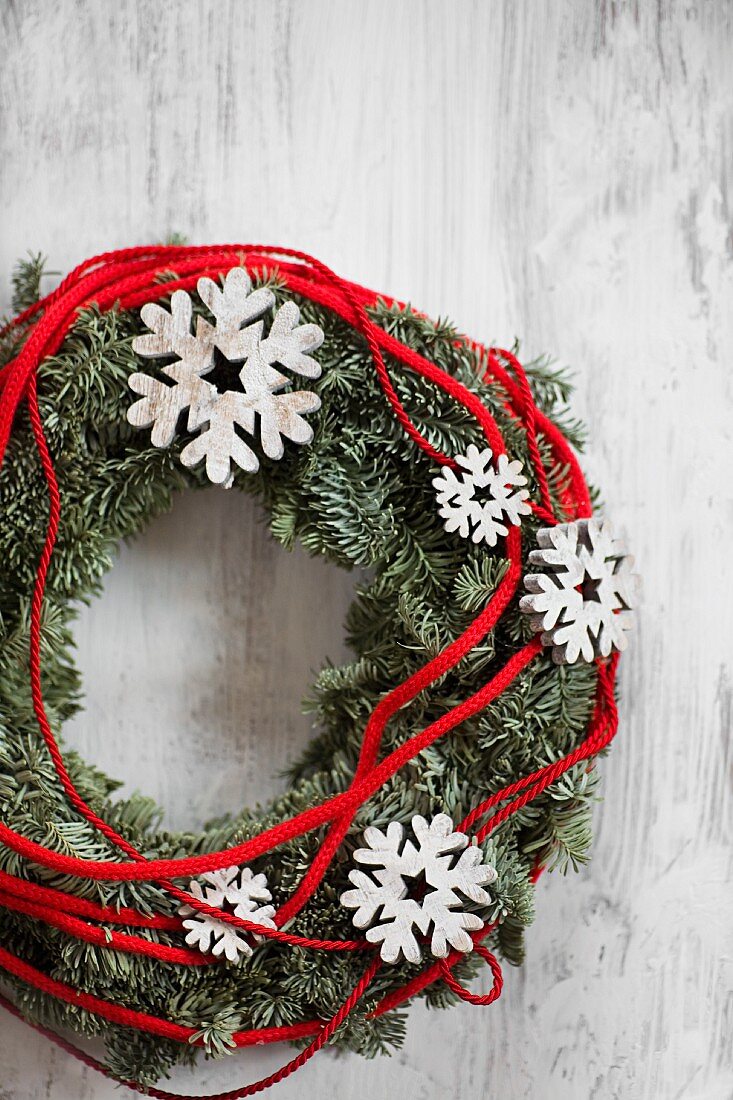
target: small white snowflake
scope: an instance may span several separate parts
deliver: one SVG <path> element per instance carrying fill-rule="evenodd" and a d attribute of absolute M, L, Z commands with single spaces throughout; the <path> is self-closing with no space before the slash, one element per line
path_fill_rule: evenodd
<path fill-rule="evenodd" d="M 575 663 L 579 658 L 590 663 L 597 657 L 607 657 L 613 649 L 623 650 L 627 644 L 626 634 L 632 622 L 632 610 L 638 597 L 639 577 L 630 570 L 634 559 L 626 554 L 620 541 L 613 538 L 611 526 L 607 520 L 590 519 L 577 521 L 539 530 L 537 536 L 539 548 L 530 553 L 529 562 L 543 571 L 525 576 L 525 586 L 528 592 L 520 601 L 520 609 L 530 615 L 533 629 L 542 633 L 542 645 L 551 646 L 555 663 Z"/>
<path fill-rule="evenodd" d="M 260 903 L 272 901 L 265 874 L 254 874 L 249 867 L 232 867 L 206 873 L 190 882 L 189 892 L 197 899 L 241 918 L 266 927 L 276 928 L 273 919 L 275 911 L 272 905 Z M 231 962 L 238 962 L 241 956 L 250 956 L 253 950 L 246 933 L 225 922 L 199 912 L 188 905 L 182 905 L 178 911 L 184 918 L 183 927 L 187 929 L 186 943 L 199 948 L 204 953 L 211 953 L 217 957 L 223 955 Z"/>
<path fill-rule="evenodd" d="M 508 534 L 507 522 L 519 526 L 522 516 L 531 514 L 528 491 L 522 487 L 528 483 L 522 472 L 522 462 L 510 460 L 506 454 L 501 454 L 493 461 L 493 451 L 488 447 L 481 450 L 473 444 L 468 447 L 465 455 L 456 455 L 456 462 L 465 472 L 459 476 L 448 466 L 432 482 L 438 493 L 439 515 L 445 520 L 444 527 L 447 532 L 457 532 L 464 538 L 471 537 L 475 544 L 483 540 L 493 548 L 499 536 Z"/>
<path fill-rule="evenodd" d="M 280 459 L 284 452 L 283 437 L 301 445 L 310 442 L 314 432 L 303 416 L 320 408 L 319 396 L 307 390 L 279 393 L 291 380 L 272 365 L 276 364 L 305 378 L 319 378 L 322 368 L 309 355 L 321 345 L 324 332 L 315 324 L 299 325 L 299 309 L 293 301 L 285 302 L 276 312 L 265 339 L 263 335 L 263 316 L 275 303 L 274 293 L 266 287 L 252 291 L 251 279 L 243 267 L 231 268 L 221 288 L 209 278 L 198 279 L 198 295 L 216 319 L 214 325 L 199 315 L 192 333 L 193 307 L 190 295 L 181 289 L 172 294 L 170 312 L 155 302 L 142 306 L 141 317 L 151 332 L 134 338 L 132 347 L 141 357 L 177 359 L 161 368 L 161 373 L 172 383 L 138 372 L 129 378 L 130 389 L 143 396 L 128 409 L 127 420 L 138 428 L 152 428 L 151 441 L 156 447 L 167 447 L 173 442 L 180 415 L 188 409 L 187 430 L 201 433 L 181 450 L 181 462 L 190 468 L 205 459 L 207 475 L 212 482 L 229 486 L 232 480 L 231 460 L 248 473 L 259 469 L 259 457 L 241 435 L 255 436 L 258 423 L 261 448 L 269 458 Z M 216 350 L 230 363 L 244 363 L 238 375 L 243 389 L 221 391 L 203 378 L 216 367 Z"/>
<path fill-rule="evenodd" d="M 496 880 L 495 868 L 484 863 L 482 849 L 468 845 L 468 836 L 454 830 L 450 817 L 440 813 L 429 822 L 419 815 L 413 817 L 411 825 L 417 846 L 405 834 L 402 824 L 391 821 L 385 833 L 372 825 L 365 830 L 364 839 L 368 846 L 353 853 L 356 862 L 375 868 L 370 875 L 356 868 L 348 875 L 355 888 L 344 892 L 340 900 L 345 907 L 356 910 L 352 919 L 356 928 L 367 928 L 366 937 L 370 942 L 381 943 L 380 957 L 387 962 L 396 962 L 401 952 L 412 964 L 421 961 L 421 950 L 412 928 L 425 935 L 432 929 L 430 948 L 434 957 L 445 958 L 451 947 L 463 952 L 472 951 L 473 941 L 468 933 L 482 928 L 483 922 L 477 914 L 465 910 L 465 898 L 479 905 L 488 905 L 491 897 L 481 886 Z"/>

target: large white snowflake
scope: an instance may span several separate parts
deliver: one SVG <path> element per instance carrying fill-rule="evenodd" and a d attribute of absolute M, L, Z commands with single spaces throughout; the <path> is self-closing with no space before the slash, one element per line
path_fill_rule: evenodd
<path fill-rule="evenodd" d="M 254 874 L 249 867 L 232 867 L 206 873 L 189 883 L 189 892 L 197 899 L 241 918 L 263 926 L 275 928 L 273 918 L 275 910 L 271 904 L 260 904 L 272 901 L 265 874 Z M 178 912 L 184 917 L 183 927 L 188 930 L 185 943 L 199 948 L 203 953 L 211 953 L 217 957 L 223 954 L 230 962 L 236 962 L 243 956 L 250 956 L 253 950 L 247 934 L 227 923 L 199 912 L 188 905 L 182 905 Z"/>
<path fill-rule="evenodd" d="M 421 949 L 413 929 L 426 936 L 432 928 L 430 948 L 434 957 L 445 958 L 451 947 L 463 952 L 472 951 L 473 941 L 468 932 L 482 928 L 483 922 L 477 914 L 466 910 L 465 899 L 481 905 L 489 905 L 491 898 L 481 886 L 495 880 L 497 876 L 493 867 L 483 862 L 483 852 L 477 847 L 468 845 L 468 836 L 453 830 L 453 823 L 446 814 L 438 814 L 429 823 L 418 814 L 412 818 L 411 828 L 417 844 L 407 838 L 402 823 L 390 822 L 385 833 L 371 825 L 363 833 L 367 846 L 354 852 L 355 861 L 375 869 L 370 874 L 358 869 L 351 870 L 349 877 L 355 888 L 344 892 L 340 900 L 345 907 L 356 910 L 352 919 L 357 928 L 367 928 L 366 937 L 370 942 L 381 943 L 380 957 L 387 962 L 396 962 L 401 952 L 412 964 L 421 961 Z"/>
<path fill-rule="evenodd" d="M 137 372 L 128 379 L 131 389 L 142 397 L 127 410 L 128 422 L 139 428 L 151 428 L 152 445 L 165 448 L 172 443 L 181 414 L 188 410 L 187 429 L 200 434 L 181 450 L 181 462 L 190 468 L 205 459 L 207 475 L 212 482 L 229 486 L 233 479 L 231 460 L 247 472 L 258 470 L 258 456 L 242 435 L 255 436 L 258 423 L 261 448 L 272 460 L 283 457 L 283 436 L 298 444 L 309 443 L 314 432 L 303 416 L 320 408 L 320 398 L 308 390 L 279 393 L 291 380 L 272 364 L 307 378 L 319 378 L 322 369 L 310 355 L 323 341 L 323 332 L 317 324 L 299 324 L 298 305 L 288 300 L 277 310 L 265 339 L 263 335 L 263 315 L 274 306 L 275 296 L 269 288 L 253 289 L 247 270 L 238 266 L 228 271 L 222 287 L 205 276 L 197 282 L 198 295 L 215 319 L 214 325 L 199 315 L 192 331 L 193 307 L 190 295 L 181 289 L 172 294 L 170 312 L 155 302 L 143 305 L 140 315 L 151 332 L 134 338 L 133 349 L 143 357 L 176 359 L 160 369 L 167 381 Z M 230 363 L 243 363 L 239 375 L 243 390 L 220 390 L 204 378 L 216 365 L 216 350 Z"/>
<path fill-rule="evenodd" d="M 542 571 L 525 576 L 525 586 L 528 592 L 520 601 L 520 609 L 530 615 L 533 629 L 542 633 L 542 644 L 551 647 L 555 663 L 574 663 L 580 658 L 587 662 L 625 648 L 640 580 L 631 570 L 633 558 L 626 554 L 622 543 L 613 537 L 611 525 L 607 520 L 590 519 L 577 521 L 539 530 L 537 536 L 539 548 L 529 554 L 530 564 L 539 567 Z"/>
<path fill-rule="evenodd" d="M 490 546 L 494 546 L 499 536 L 508 534 L 507 522 L 519 526 L 522 515 L 530 515 L 531 508 L 527 501 L 530 493 L 522 487 L 528 483 L 522 472 L 522 462 L 510 460 L 506 454 L 499 454 L 494 462 L 492 450 L 488 447 L 481 450 L 473 444 L 467 448 L 466 455 L 456 455 L 456 463 L 465 471 L 459 476 L 448 466 L 432 482 L 438 492 L 439 514 L 444 520 L 445 531 L 458 531 L 463 538 L 471 537 L 475 544 L 483 540 Z"/>

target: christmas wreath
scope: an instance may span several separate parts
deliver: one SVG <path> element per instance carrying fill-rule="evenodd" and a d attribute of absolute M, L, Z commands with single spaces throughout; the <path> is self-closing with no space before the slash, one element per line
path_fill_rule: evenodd
<path fill-rule="evenodd" d="M 588 855 L 596 757 L 615 734 L 614 676 L 635 596 L 630 561 L 605 520 L 593 519 L 591 499 L 570 444 L 580 444 L 578 427 L 566 416 L 567 381 L 543 359 L 522 367 L 515 351 L 481 346 L 398 302 L 345 281 L 308 255 L 260 246 L 161 246 L 110 253 L 81 264 L 47 298 L 38 298 L 39 263 L 28 262 L 15 277 L 19 314 L 3 329 L 0 410 L 0 963 L 10 993 L 2 1003 L 97 1069 L 143 1092 L 168 1097 L 155 1083 L 175 1062 L 275 1040 L 295 1040 L 302 1048 L 277 1074 L 225 1096 L 248 1096 L 286 1077 L 329 1041 L 370 1056 L 401 1043 L 405 1004 L 416 995 L 441 1008 L 462 999 L 489 1005 L 502 991 L 498 955 L 519 964 L 539 873 L 582 863 Z M 289 790 L 269 805 L 212 822 L 201 834 L 162 831 L 156 806 L 144 795 L 115 799 L 116 782 L 60 745 L 60 729 L 81 703 L 70 628 L 74 603 L 96 593 L 118 545 L 172 505 L 177 492 L 214 483 L 258 495 L 275 540 L 365 572 L 347 619 L 352 662 L 320 671 L 311 694 L 320 732 L 292 769 Z M 106 1040 L 106 1062 L 97 1062 L 58 1036 L 59 1027 Z M 493 983 L 483 996 L 465 988 L 485 962 Z"/>

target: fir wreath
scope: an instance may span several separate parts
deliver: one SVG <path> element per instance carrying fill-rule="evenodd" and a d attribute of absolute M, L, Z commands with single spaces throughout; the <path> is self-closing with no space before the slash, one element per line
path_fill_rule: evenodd
<path fill-rule="evenodd" d="M 39 300 L 40 259 L 21 265 L 15 279 L 17 318 L 4 329 L 0 378 L 0 715 L 0 962 L 13 993 L 2 1002 L 89 1064 L 141 1091 L 167 1098 L 154 1084 L 172 1064 L 262 1041 L 290 1039 L 308 1043 L 280 1072 L 226 1096 L 247 1096 L 285 1077 L 328 1041 L 369 1056 L 400 1045 L 406 1023 L 400 1007 L 415 995 L 440 1008 L 462 999 L 489 1004 L 502 989 L 497 954 L 518 965 L 540 870 L 578 868 L 588 857 L 597 775 L 592 763 L 617 730 L 613 686 L 617 654 L 566 664 L 535 583 L 523 615 L 521 577 L 529 558 L 553 571 L 553 549 L 538 528 L 587 532 L 591 501 L 569 444 L 582 445 L 581 429 L 567 416 L 568 380 L 543 358 L 522 368 L 513 352 L 481 348 L 442 322 L 338 279 L 321 264 L 298 253 L 245 246 L 197 249 L 175 245 L 113 253 L 82 265 L 50 296 Z M 204 466 L 179 462 L 184 436 L 162 450 L 127 420 L 131 377 L 142 368 L 135 341 L 148 331 L 139 307 L 154 300 L 168 309 L 173 290 L 192 291 L 203 274 L 220 287 L 231 269 L 244 269 L 281 304 L 296 302 L 305 323 L 323 330 L 319 378 L 288 378 L 294 394 L 306 386 L 320 401 L 309 446 L 286 446 L 281 460 L 262 457 L 257 472 L 234 471 L 233 486 L 259 496 L 275 540 L 368 572 L 347 617 L 353 662 L 320 671 L 308 703 L 321 730 L 290 774 L 290 790 L 266 807 L 211 822 L 203 833 L 166 833 L 150 798 L 115 799 L 116 782 L 55 742 L 59 729 L 81 704 L 81 685 L 72 655 L 73 604 L 97 593 L 120 540 L 137 534 L 183 490 L 208 484 Z M 479 847 L 463 851 L 464 866 L 488 865 L 466 909 L 472 952 L 444 947 L 435 960 L 382 964 L 376 944 L 352 926 L 354 861 L 404 860 L 402 825 L 438 835 L 436 853 L 460 849 L 451 822 Z M 523 468 L 530 504 L 508 524 L 507 538 L 464 538 L 479 529 L 471 494 L 498 474 L 478 453 L 488 440 Z M 180 907 L 188 901 L 189 928 L 204 950 L 224 932 L 242 945 L 227 961 L 185 946 Z M 105 1038 L 105 1066 L 59 1039 L 57 1027 Z M 483 998 L 464 989 L 483 959 L 492 968 L 493 990 Z M 592 603 L 597 597 L 573 582 L 562 596 Z M 461 492 L 450 497 L 460 455 L 467 455 Z"/>

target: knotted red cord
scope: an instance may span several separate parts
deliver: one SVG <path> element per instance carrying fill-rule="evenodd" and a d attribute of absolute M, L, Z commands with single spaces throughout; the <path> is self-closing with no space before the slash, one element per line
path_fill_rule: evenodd
<path fill-rule="evenodd" d="M 323 264 L 299 251 L 260 245 L 231 245 L 211 247 L 146 246 L 104 254 L 79 265 L 51 294 L 16 318 L 2 332 L 27 336 L 17 356 L 0 374 L 0 465 L 3 459 L 17 409 L 24 397 L 49 494 L 49 520 L 31 603 L 30 672 L 34 712 L 60 781 L 73 807 L 130 860 L 125 862 L 79 860 L 38 845 L 0 823 L 0 842 L 30 861 L 68 875 L 111 881 L 154 881 L 176 899 L 228 923 L 288 945 L 324 951 L 373 951 L 368 942 L 316 940 L 253 924 L 200 901 L 171 883 L 167 876 L 188 877 L 260 856 L 286 841 L 327 823 L 330 830 L 300 884 L 275 917 L 279 927 L 299 912 L 321 882 L 359 807 L 406 763 L 501 694 L 542 649 L 537 638 L 517 652 L 482 688 L 379 761 L 384 732 L 392 716 L 451 669 L 489 633 L 515 595 L 522 574 L 520 529 L 513 527 L 506 539 L 507 572 L 490 601 L 458 639 L 379 702 L 367 722 L 357 767 L 348 790 L 225 851 L 171 860 L 148 860 L 93 811 L 74 787 L 46 715 L 41 685 L 41 617 L 46 579 L 61 515 L 60 494 L 38 407 L 35 373 L 43 360 L 57 351 L 80 310 L 88 307 L 132 309 L 179 289 L 191 289 L 202 275 L 216 277 L 242 263 L 252 272 L 275 267 L 288 289 L 333 312 L 364 336 L 378 380 L 397 421 L 421 450 L 435 462 L 455 467 L 454 459 L 439 452 L 420 434 L 397 396 L 383 356 L 431 381 L 474 416 L 495 456 L 506 450 L 497 423 L 475 393 L 374 324 L 366 311 L 379 300 L 375 293 L 339 278 Z M 213 960 L 193 952 L 95 926 L 91 921 L 176 932 L 181 926 L 176 918 L 111 909 L 0 871 L 0 905 L 53 925 L 71 936 L 114 950 L 146 954 L 175 965 L 207 965 Z M 587 486 L 563 434 L 536 408 L 523 367 L 513 353 L 466 342 L 505 395 L 507 412 L 523 424 L 540 497 L 533 510 L 547 523 L 556 522 L 538 438 L 540 432 L 555 464 L 567 469 L 568 483 L 559 496 L 568 520 L 592 514 Z M 507 803 L 474 834 L 479 841 L 576 764 L 597 754 L 614 737 L 617 721 L 613 692 L 616 659 L 598 665 L 597 703 L 585 740 L 572 753 L 491 795 L 466 816 L 459 828 L 467 832 L 497 805 Z M 194 1031 L 71 989 L 0 948 L 0 966 L 27 983 L 116 1023 L 187 1042 Z M 316 1035 L 309 1047 L 275 1074 L 241 1090 L 220 1095 L 213 1100 L 231 1100 L 253 1094 L 286 1077 L 322 1047 L 361 997 L 379 965 L 372 961 L 349 998 L 328 1024 L 320 1021 L 236 1033 L 237 1046 Z M 493 970 L 494 986 L 485 998 L 469 993 L 451 975 L 459 952 L 430 965 L 409 982 L 382 999 L 373 1015 L 381 1015 L 441 977 L 460 997 L 476 1004 L 490 1004 L 501 992 L 501 973 L 495 958 L 479 942 L 494 926 L 475 935 L 475 948 Z M 105 1068 L 45 1029 L 39 1030 L 101 1072 Z M 172 1094 L 152 1089 L 149 1094 L 168 1100 Z M 176 277 L 160 282 L 173 269 Z"/>

